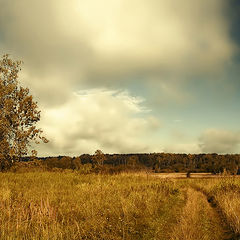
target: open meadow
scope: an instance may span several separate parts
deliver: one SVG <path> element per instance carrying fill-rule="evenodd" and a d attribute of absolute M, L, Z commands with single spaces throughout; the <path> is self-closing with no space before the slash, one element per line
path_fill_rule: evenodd
<path fill-rule="evenodd" d="M 17 239 L 103 239 L 116 240 L 124 239 L 134 240 L 147 239 L 171 240 L 224 239 L 239 239 L 240 229 L 240 179 L 232 177 L 205 179 L 194 178 L 186 179 L 165 179 L 146 174 L 125 173 L 114 175 L 80 174 L 76 171 L 72 172 L 65 172 L 0 173 L 0 239 Z"/>
<path fill-rule="evenodd" d="M 26 0 L 0 0 L 0 240 L 240 240 L 240 108 L 240 0 L 184 0 L 102 0 L 44 0 L 40 1 Z"/>

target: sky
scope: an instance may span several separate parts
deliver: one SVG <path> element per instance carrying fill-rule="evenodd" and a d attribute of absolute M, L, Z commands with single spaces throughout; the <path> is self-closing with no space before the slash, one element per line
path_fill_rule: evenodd
<path fill-rule="evenodd" d="M 93 154 L 97 148 L 106 153 L 137 153 L 158 152 L 181 153 L 240 153 L 240 106 L 240 0 L 186 0 L 182 1 L 176 0 L 56 0 L 0 0 L 0 55 L 8 53 L 12 59 L 24 61 L 19 78 L 21 85 L 29 88 L 41 111 L 41 119 L 38 125 L 50 142 L 36 147 L 40 156 L 53 156 L 62 155 L 77 156 L 84 153 Z"/>

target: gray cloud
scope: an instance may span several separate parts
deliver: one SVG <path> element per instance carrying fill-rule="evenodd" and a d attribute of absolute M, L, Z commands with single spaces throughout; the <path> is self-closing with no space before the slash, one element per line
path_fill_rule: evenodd
<path fill-rule="evenodd" d="M 68 96 L 62 95 L 63 81 L 65 92 L 70 91 L 77 86 L 92 87 L 118 87 L 120 83 L 127 85 L 132 78 L 141 75 L 148 81 L 161 83 L 158 87 L 162 87 L 162 79 L 183 78 L 187 75 L 210 74 L 218 72 L 232 57 L 235 47 L 229 36 L 228 25 L 223 13 L 226 2 L 222 0 L 211 0 L 195 1 L 187 0 L 183 3 L 176 0 L 147 0 L 134 1 L 120 0 L 116 1 L 106 0 L 102 2 L 95 0 L 68 1 L 64 0 L 42 1 L 20 0 L 5 1 L 1 0 L 0 17 L 0 31 L 4 36 L 2 41 L 4 51 L 12 53 L 25 61 L 26 78 L 24 80 L 37 94 L 42 101 L 54 104 L 62 103 Z M 49 102 L 49 97 L 45 95 L 46 88 L 52 89 L 54 87 L 59 94 L 52 97 L 53 100 Z M 177 92 L 172 86 L 173 94 L 169 93 L 169 97 Z"/>
<path fill-rule="evenodd" d="M 141 106 L 145 104 L 126 94 L 103 90 L 102 96 L 99 91 L 92 93 L 80 94 L 81 99 L 74 94 L 77 90 L 103 87 L 107 89 L 128 89 L 129 85 L 133 85 L 137 87 L 141 84 L 146 88 L 150 88 L 149 99 L 152 104 L 159 103 L 159 98 L 164 105 L 171 99 L 175 102 L 191 101 L 191 95 L 183 90 L 182 83 L 187 78 L 199 76 L 206 78 L 222 71 L 224 67 L 232 58 L 235 50 L 235 45 L 230 38 L 228 22 L 225 17 L 224 12 L 226 1 L 222 0 L 203 0 L 199 1 L 185 0 L 184 4 L 178 0 L 106 0 L 102 1 L 96 0 L 53 0 L 49 1 L 17 0 L 0 0 L 0 46 L 2 53 L 11 53 L 13 57 L 25 61 L 21 78 L 23 85 L 28 86 L 42 109 L 42 120 L 41 127 L 46 130 L 46 134 L 52 142 L 48 146 L 40 146 L 39 150 L 42 154 L 46 153 L 57 154 L 72 154 L 80 152 L 91 152 L 98 148 L 111 152 L 149 151 L 155 147 L 144 143 L 147 133 L 156 130 L 159 124 L 157 119 L 152 114 L 144 112 Z M 175 149 L 198 148 L 188 144 L 183 146 L 179 144 Z M 207 137 L 203 135 L 202 149 L 206 149 Z M 159 97 L 159 90 L 163 93 Z"/>
<path fill-rule="evenodd" d="M 197 139 L 189 137 L 184 133 L 177 130 L 172 131 L 171 139 L 171 143 L 163 143 L 164 149 L 163 147 L 164 152 L 185 153 L 216 153 L 220 154 L 233 153 L 239 153 L 240 149 L 240 131 L 232 131 L 220 129 L 216 129 L 212 128 L 213 129 L 206 129 Z"/>
<path fill-rule="evenodd" d="M 218 129 L 208 129 L 200 136 L 199 141 L 199 147 L 201 148 L 202 152 L 209 153 L 234 153 L 239 152 L 240 136 L 240 132 L 236 132 Z"/>

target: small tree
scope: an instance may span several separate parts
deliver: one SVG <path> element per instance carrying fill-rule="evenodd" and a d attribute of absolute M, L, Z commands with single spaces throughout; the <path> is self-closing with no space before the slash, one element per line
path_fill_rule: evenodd
<path fill-rule="evenodd" d="M 101 166 L 103 165 L 105 160 L 106 160 L 106 156 L 104 154 L 101 150 L 96 150 L 94 156 L 93 155 L 93 160 L 94 164 L 101 165 Z"/>
<path fill-rule="evenodd" d="M 137 163 L 138 165 L 139 160 L 138 156 L 134 155 L 132 156 L 130 156 L 128 160 L 128 165 L 133 166 L 131 167 L 136 167 Z"/>
<path fill-rule="evenodd" d="M 78 170 L 81 169 L 82 165 L 82 162 L 80 157 L 77 157 L 73 159 L 73 165 L 74 169 Z"/>
<path fill-rule="evenodd" d="M 49 142 L 46 138 L 41 136 L 42 130 L 36 128 L 35 124 L 40 120 L 40 112 L 38 109 L 37 102 L 33 102 L 33 97 L 29 93 L 29 89 L 20 86 L 18 80 L 18 74 L 21 69 L 20 66 L 22 62 L 11 60 L 8 55 L 4 55 L 0 61 L 0 162 L 3 169 L 5 165 L 18 160 L 23 156 L 28 154 L 28 147 L 30 147 L 32 142 L 39 143 L 41 139 L 45 143 Z M 32 150 L 32 156 L 37 154 L 36 150 Z"/>
<path fill-rule="evenodd" d="M 191 171 L 187 171 L 186 176 L 188 178 L 192 177 L 191 176 Z"/>

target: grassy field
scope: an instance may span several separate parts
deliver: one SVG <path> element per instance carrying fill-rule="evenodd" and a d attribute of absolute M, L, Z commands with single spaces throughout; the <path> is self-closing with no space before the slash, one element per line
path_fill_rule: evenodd
<path fill-rule="evenodd" d="M 0 239 L 108 239 L 112 240 L 125 239 L 137 240 L 144 239 L 148 240 L 153 239 L 160 240 L 169 239 L 173 240 L 224 239 L 237 239 L 240 232 L 240 179 L 234 178 L 192 179 L 165 179 L 144 174 L 95 175 L 95 174 L 82 175 L 75 172 L 30 172 L 28 173 L 0 173 Z"/>

